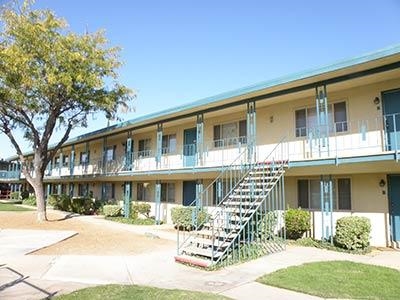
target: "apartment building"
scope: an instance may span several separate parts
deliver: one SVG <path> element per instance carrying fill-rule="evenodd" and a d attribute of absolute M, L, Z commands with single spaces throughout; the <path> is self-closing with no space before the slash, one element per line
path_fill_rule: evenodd
<path fill-rule="evenodd" d="M 182 205 L 218 206 L 232 190 L 232 178 L 237 178 L 238 165 L 264 162 L 282 167 L 279 189 L 279 209 L 286 207 L 300 207 L 312 211 L 313 237 L 327 237 L 333 233 L 335 221 L 340 217 L 350 215 L 366 216 L 371 220 L 372 228 L 371 244 L 378 246 L 398 246 L 400 239 L 400 170 L 399 159 L 400 137 L 400 49 L 399 45 L 316 69 L 279 78 L 140 117 L 68 140 L 49 165 L 45 177 L 45 194 L 64 193 L 72 196 L 89 195 L 102 200 L 115 199 L 125 205 L 131 201 L 145 201 L 151 203 L 155 218 L 171 223 L 170 212 L 171 207 Z M 12 184 L 13 189 L 28 188 L 23 176 L 19 171 L 17 157 L 11 157 L 8 171 L 1 171 L 0 181 Z"/>

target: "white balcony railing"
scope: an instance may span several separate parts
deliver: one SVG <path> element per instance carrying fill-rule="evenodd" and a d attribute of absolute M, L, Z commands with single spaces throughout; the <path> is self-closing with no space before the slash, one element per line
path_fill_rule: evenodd
<path fill-rule="evenodd" d="M 384 116 L 361 120 L 354 120 L 333 124 L 329 126 L 317 126 L 310 128 L 298 128 L 289 133 L 282 151 L 287 151 L 290 161 L 297 161 L 314 159 L 370 155 L 394 152 L 396 157 L 400 149 L 400 114 L 393 114 Z M 45 171 L 48 177 L 112 174 L 123 172 L 142 172 L 200 167 L 217 167 L 230 164 L 247 145 L 246 137 L 233 138 L 214 141 L 210 140 L 204 142 L 201 147 L 203 151 L 199 153 L 195 144 L 179 146 L 161 149 L 161 158 L 156 160 L 156 151 L 152 150 L 133 152 L 129 160 L 124 156 L 118 157 L 114 160 L 104 160 L 101 156 L 91 157 L 89 161 L 81 163 L 76 160 L 73 166 L 65 165 Z M 256 158 L 263 157 L 273 149 L 276 143 L 255 145 Z M 5 171 L 0 171 L 0 178 L 15 178 L 20 173 Z"/>

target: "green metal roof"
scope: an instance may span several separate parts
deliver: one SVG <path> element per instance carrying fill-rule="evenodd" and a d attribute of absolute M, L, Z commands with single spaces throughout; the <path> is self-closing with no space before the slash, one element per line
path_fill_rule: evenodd
<path fill-rule="evenodd" d="M 162 118 L 166 118 L 170 115 L 181 112 L 201 107 L 205 105 L 214 104 L 227 99 L 247 94 L 261 90 L 292 82 L 299 80 L 316 76 L 346 68 L 352 67 L 360 64 L 387 57 L 400 53 L 400 44 L 397 44 L 372 52 L 348 59 L 338 61 L 332 64 L 295 73 L 285 76 L 262 82 L 238 89 L 222 93 L 195 101 L 138 117 L 107 127 L 69 139 L 65 144 L 72 144 L 77 142 L 81 142 L 94 136 L 108 133 L 114 130 L 123 128 L 129 126 L 133 127 L 138 124 L 148 121 L 149 122 L 156 119 Z"/>

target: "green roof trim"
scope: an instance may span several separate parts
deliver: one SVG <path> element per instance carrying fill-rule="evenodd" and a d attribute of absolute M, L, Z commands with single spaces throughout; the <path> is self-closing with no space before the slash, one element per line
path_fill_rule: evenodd
<path fill-rule="evenodd" d="M 144 121 L 162 117 L 179 112 L 199 107 L 205 105 L 216 103 L 220 101 L 254 92 L 260 90 L 284 84 L 338 70 L 354 66 L 363 63 L 386 57 L 400 53 L 400 44 L 399 44 L 376 51 L 372 52 L 348 59 L 338 61 L 332 64 L 291 74 L 289 75 L 262 82 L 234 90 L 222 93 L 185 104 L 148 114 L 135 118 L 107 127 L 79 136 L 67 141 L 69 142 L 78 141 L 96 134 L 103 133 L 127 126 L 131 126 Z"/>
<path fill-rule="evenodd" d="M 311 77 L 316 76 L 346 68 L 352 67 L 360 64 L 387 57 L 400 53 L 400 44 L 396 44 L 373 52 L 371 52 L 355 57 L 338 61 L 332 64 L 295 73 L 262 82 L 241 88 L 219 94 L 181 105 L 173 107 L 153 113 L 148 114 L 135 118 L 107 127 L 97 130 L 69 139 L 65 144 L 72 144 L 76 142 L 82 142 L 87 139 L 98 134 L 103 134 L 108 133 L 114 130 L 152 120 L 157 118 L 166 117 L 169 115 L 187 110 L 194 109 L 205 105 L 214 104 L 227 99 L 243 95 L 284 84 Z M 14 159 L 17 157 L 13 157 L 6 160 Z M 50 148 L 55 145 L 51 145 Z"/>

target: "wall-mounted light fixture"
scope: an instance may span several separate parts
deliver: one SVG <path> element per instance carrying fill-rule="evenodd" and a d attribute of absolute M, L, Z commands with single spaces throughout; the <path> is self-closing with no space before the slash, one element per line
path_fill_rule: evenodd
<path fill-rule="evenodd" d="M 384 179 L 381 179 L 379 183 L 379 185 L 381 188 L 385 187 L 386 183 Z"/>
<path fill-rule="evenodd" d="M 373 103 L 377 106 L 377 110 L 380 110 L 380 98 L 379 97 L 375 97 L 373 101 Z"/>

